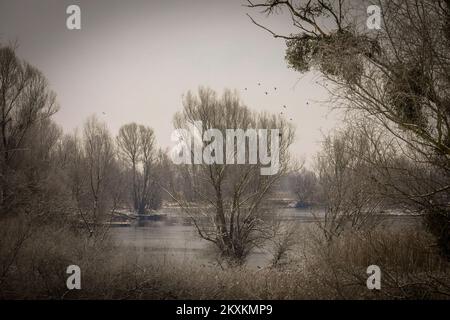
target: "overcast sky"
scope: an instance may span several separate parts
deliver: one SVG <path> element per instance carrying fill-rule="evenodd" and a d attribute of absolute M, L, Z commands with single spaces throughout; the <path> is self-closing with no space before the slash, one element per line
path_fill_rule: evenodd
<path fill-rule="evenodd" d="M 296 141 L 291 151 L 298 156 L 309 158 L 318 148 L 317 143 L 324 133 L 336 123 L 336 117 L 327 106 L 319 102 L 327 99 L 326 91 L 317 82 L 320 78 L 311 74 L 302 75 L 288 68 L 284 59 L 285 43 L 252 24 L 245 13 L 250 13 L 254 18 L 280 32 L 292 31 L 290 21 L 286 16 L 280 15 L 268 18 L 242 6 L 245 2 L 241 0 L 168 0 L 146 1 L 93 0 L 77 1 L 55 0 L 0 0 L 0 42 L 19 41 L 18 55 L 39 68 L 48 79 L 52 88 L 57 94 L 61 109 L 54 118 L 67 132 L 82 126 L 86 118 L 93 113 L 106 122 L 115 136 L 120 126 L 132 121 L 151 126 L 155 131 L 158 143 L 164 147 L 170 146 L 173 114 L 182 108 L 180 97 L 189 90 L 197 90 L 199 85 L 209 86 L 220 92 L 225 88 L 237 89 L 246 105 L 255 110 L 265 110 L 275 113 L 283 111 L 283 104 L 288 106 L 286 118 L 291 119 L 297 129 Z M 81 30 L 67 30 L 66 25 L 66 7 L 75 3 L 81 7 Z"/>

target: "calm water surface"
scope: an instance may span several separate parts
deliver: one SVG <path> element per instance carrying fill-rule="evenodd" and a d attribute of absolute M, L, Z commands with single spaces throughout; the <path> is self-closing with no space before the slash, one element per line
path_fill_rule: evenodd
<path fill-rule="evenodd" d="M 135 250 L 140 254 L 144 255 L 149 254 L 156 256 L 163 260 L 174 260 L 180 263 L 189 262 L 193 262 L 203 264 L 210 264 L 216 261 L 215 249 L 212 244 L 207 241 L 200 238 L 194 227 L 178 208 L 162 208 L 159 213 L 167 215 L 158 220 L 134 221 L 131 226 L 110 228 L 113 238 L 119 246 Z M 279 208 L 276 212 L 280 220 L 289 223 L 296 223 L 300 228 L 311 226 L 315 219 L 311 212 L 305 209 L 285 208 Z M 386 227 L 391 228 L 397 226 L 412 225 L 417 224 L 420 217 L 404 216 L 389 216 L 382 224 Z M 270 262 L 271 257 L 270 253 L 261 249 L 256 249 L 250 256 L 247 263 L 248 266 L 253 267 L 264 266 Z"/>

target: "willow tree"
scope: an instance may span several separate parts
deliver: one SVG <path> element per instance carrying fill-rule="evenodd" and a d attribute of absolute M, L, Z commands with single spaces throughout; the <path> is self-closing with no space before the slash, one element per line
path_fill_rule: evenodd
<path fill-rule="evenodd" d="M 174 116 L 174 127 L 188 135 L 178 135 L 188 148 L 174 151 L 182 153 L 185 161 L 175 167 L 183 172 L 182 176 L 189 182 L 193 189 L 195 203 L 189 202 L 179 190 L 171 193 L 174 199 L 179 202 L 194 224 L 201 237 L 215 244 L 223 256 L 237 262 L 243 262 L 252 249 L 263 242 L 269 235 L 271 215 L 273 219 L 273 213 L 267 200 L 279 178 L 288 171 L 290 161 L 288 149 L 293 140 L 294 129 L 280 117 L 263 113 L 257 113 L 244 106 L 237 93 L 226 90 L 220 98 L 212 89 L 200 88 L 197 96 L 189 91 L 183 101 L 183 110 Z M 270 164 L 262 158 L 263 153 L 273 160 Z M 261 133 L 268 134 L 266 144 Z"/>
<path fill-rule="evenodd" d="M 154 208 L 157 203 L 153 199 L 157 186 L 155 186 L 155 175 L 157 172 L 157 165 L 158 151 L 155 146 L 155 141 L 153 129 L 135 123 L 131 123 L 123 126 L 119 129 L 119 133 L 116 139 L 120 154 L 125 163 L 131 168 L 132 182 L 132 193 L 133 205 L 136 212 L 143 215 L 149 207 Z"/>

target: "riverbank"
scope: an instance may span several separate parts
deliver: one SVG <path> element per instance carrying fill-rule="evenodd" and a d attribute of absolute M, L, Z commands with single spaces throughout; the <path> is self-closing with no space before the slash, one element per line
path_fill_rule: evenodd
<path fill-rule="evenodd" d="M 33 225 L 25 217 L 6 220 L 0 227 L 0 267 L 2 271 L 0 290 L 0 299 L 433 299 L 450 298 L 450 264 L 440 258 L 430 235 L 419 225 L 411 223 L 402 223 L 402 228 L 393 227 L 396 223 L 389 222 L 370 231 L 344 234 L 329 245 L 314 228 L 315 223 L 302 223 L 303 228 L 295 233 L 296 242 L 281 260 L 268 259 L 265 265 L 254 265 L 232 266 L 207 254 L 207 262 L 197 258 L 203 249 L 190 257 L 186 255 L 183 259 L 173 258 L 168 250 L 140 247 L 117 242 L 111 233 L 128 227 L 110 228 L 109 233 L 92 236 L 76 227 L 71 227 L 64 221 L 54 222 L 49 224 Z M 367 266 L 377 264 L 382 270 L 382 291 L 371 291 L 366 288 Z M 79 266 L 81 271 L 81 290 L 66 290 L 66 267 L 73 264 Z M 150 231 L 142 234 L 151 235 Z"/>
<path fill-rule="evenodd" d="M 352 233 L 343 236 L 332 244 L 328 245 L 307 233 L 299 236 L 298 245 L 290 250 L 287 258 L 278 264 L 257 268 L 250 268 L 246 266 L 232 267 L 219 263 L 200 264 L 196 261 L 188 259 L 181 263 L 149 253 L 144 255 L 138 251 L 131 251 L 115 260 L 117 265 L 128 265 L 132 261 L 132 268 L 127 270 L 117 281 L 122 284 L 129 283 L 120 290 L 114 290 L 109 293 L 111 298 L 156 299 L 444 299 L 450 296 L 450 271 L 448 262 L 442 260 L 434 251 L 431 237 L 423 231 L 407 228 L 404 233 L 389 232 L 382 229 L 367 233 Z M 367 266 L 377 264 L 382 269 L 382 291 L 373 291 L 366 289 Z"/>

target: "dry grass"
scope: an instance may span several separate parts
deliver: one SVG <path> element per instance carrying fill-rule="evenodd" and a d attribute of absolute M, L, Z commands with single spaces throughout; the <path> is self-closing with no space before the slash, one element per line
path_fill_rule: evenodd
<path fill-rule="evenodd" d="M 194 261 L 187 261 L 183 264 L 173 263 L 169 260 L 116 247 L 106 239 L 102 241 L 86 237 L 68 228 L 49 225 L 27 233 L 23 223 L 10 223 L 1 226 L 0 262 L 3 274 L 0 286 L 0 298 L 29 299 L 181 299 L 418 299 L 450 298 L 450 272 L 448 262 L 442 260 L 434 251 L 431 238 L 425 233 L 411 230 L 398 233 L 378 231 L 344 235 L 331 244 L 325 244 L 319 239 L 304 234 L 298 246 L 290 252 L 288 262 L 281 267 L 255 270 L 243 267 L 225 268 L 209 265 L 200 265 Z M 372 264 L 380 265 L 382 272 L 382 291 L 371 291 L 366 288 L 366 267 Z M 65 269 L 71 264 L 78 264 L 82 271 L 82 290 L 67 291 Z M 15 249 L 22 234 L 27 235 L 14 255 Z M 6 268 L 12 258 L 12 263 Z"/>

